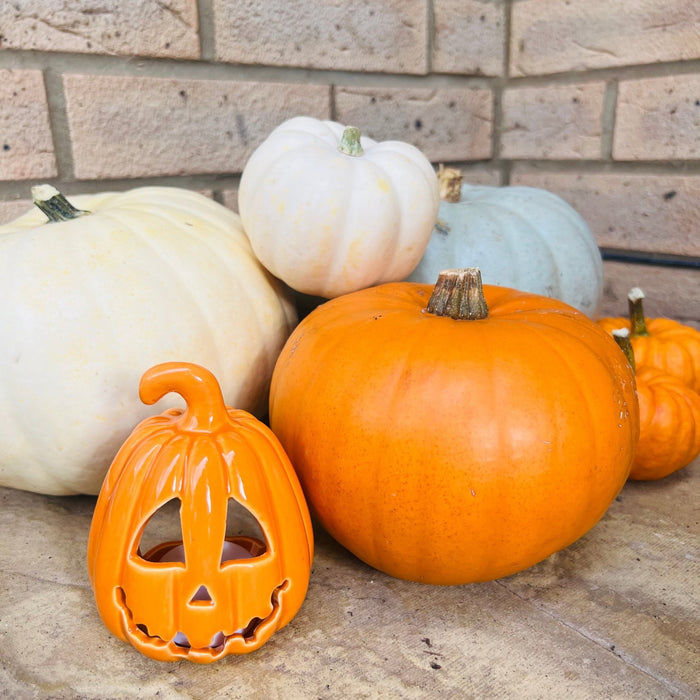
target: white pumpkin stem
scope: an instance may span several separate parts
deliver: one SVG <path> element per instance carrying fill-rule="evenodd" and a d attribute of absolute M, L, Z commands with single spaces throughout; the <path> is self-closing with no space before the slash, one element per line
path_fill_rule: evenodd
<path fill-rule="evenodd" d="M 480 320 L 488 317 L 488 309 L 483 290 L 480 269 L 476 268 L 445 270 L 440 272 L 432 294 L 427 306 L 427 311 L 435 315 L 447 317 L 457 320 Z"/>
<path fill-rule="evenodd" d="M 446 168 L 440 163 L 437 175 L 439 186 L 439 196 L 444 201 L 452 203 L 458 203 L 461 198 L 461 187 L 463 179 L 463 175 L 460 170 L 450 167 Z"/>
<path fill-rule="evenodd" d="M 649 335 L 646 325 L 643 306 L 643 300 L 645 296 L 644 292 L 638 287 L 633 287 L 628 294 L 628 300 L 630 324 L 632 337 Z"/>
<path fill-rule="evenodd" d="M 69 221 L 90 212 L 77 209 L 54 187 L 47 184 L 31 187 L 32 201 L 48 218 L 50 222 Z"/>
<path fill-rule="evenodd" d="M 633 371 L 636 371 L 636 364 L 634 356 L 633 348 L 630 337 L 630 332 L 628 328 L 620 328 L 612 331 L 612 336 L 625 355 Z"/>
<path fill-rule="evenodd" d="M 357 157 L 363 155 L 364 151 L 361 144 L 361 133 L 359 128 L 352 126 L 348 126 L 344 129 L 338 148 L 339 151 L 344 154 Z"/>

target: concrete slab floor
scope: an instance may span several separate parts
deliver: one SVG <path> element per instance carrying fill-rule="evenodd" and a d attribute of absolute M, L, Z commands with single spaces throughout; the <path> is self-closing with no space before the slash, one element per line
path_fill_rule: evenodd
<path fill-rule="evenodd" d="M 211 665 L 152 661 L 109 633 L 97 614 L 85 566 L 86 543 L 95 499 L 87 497 L 49 497 L 0 488 L 0 696 L 11 698 L 171 698 L 176 699 L 247 698 L 270 700 L 357 698 L 595 698 L 628 699 L 700 698 L 700 511 L 697 497 L 700 480 L 700 458 L 694 464 L 658 483 L 628 483 L 602 520 L 582 539 L 527 571 L 495 582 L 453 587 L 435 587 L 392 579 L 362 564 L 317 528 L 316 554 L 308 596 L 297 616 L 258 651 L 246 656 L 229 656 Z"/>

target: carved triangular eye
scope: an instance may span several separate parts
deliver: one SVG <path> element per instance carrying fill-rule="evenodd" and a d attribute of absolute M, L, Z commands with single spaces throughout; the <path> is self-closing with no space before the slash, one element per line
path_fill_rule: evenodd
<path fill-rule="evenodd" d="M 231 561 L 249 558 L 261 555 L 267 550 L 266 539 L 262 527 L 253 514 L 236 500 L 230 497 L 227 504 L 226 537 L 222 550 L 221 564 Z"/>
<path fill-rule="evenodd" d="M 139 539 L 138 555 L 144 559 L 156 562 L 174 561 L 185 562 L 182 531 L 180 515 L 181 507 L 181 500 L 176 497 L 168 501 L 158 508 L 148 520 Z"/>

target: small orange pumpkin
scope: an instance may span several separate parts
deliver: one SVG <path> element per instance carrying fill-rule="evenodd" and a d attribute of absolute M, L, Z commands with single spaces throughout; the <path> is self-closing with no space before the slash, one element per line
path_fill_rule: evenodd
<path fill-rule="evenodd" d="M 645 318 L 643 307 L 644 291 L 635 286 L 628 294 L 629 318 L 609 317 L 599 319 L 598 323 L 609 333 L 622 327 L 628 327 L 630 331 L 630 338 L 637 367 L 653 366 L 679 378 L 697 392 L 700 392 L 700 331 L 689 326 L 667 318 Z"/>
<path fill-rule="evenodd" d="M 640 414 L 640 437 L 629 478 L 633 480 L 656 480 L 667 476 L 690 464 L 700 453 L 700 396 L 678 378 L 652 366 L 643 366 L 635 370 Z M 613 336 L 625 353 L 634 370 L 635 366 L 634 355 L 627 328 L 613 330 Z"/>
<path fill-rule="evenodd" d="M 257 649 L 294 616 L 305 598 L 313 553 L 313 538 L 308 510 L 298 480 L 279 442 L 267 427 L 247 412 L 225 407 L 218 382 L 207 369 L 187 363 L 166 363 L 150 368 L 142 377 L 139 396 L 150 405 L 172 390 L 186 398 L 186 410 L 172 409 L 141 422 L 122 446 L 109 469 L 98 498 L 89 535 L 87 563 L 99 613 L 109 630 L 149 657 L 161 660 L 182 660 L 209 663 L 229 654 L 243 654 Z M 179 505 L 178 538 L 146 548 L 141 541 L 153 517 L 172 501 Z M 260 534 L 227 535 L 227 513 L 231 504 L 246 511 L 255 522 Z"/>
<path fill-rule="evenodd" d="M 270 422 L 298 472 L 310 507 L 330 534 L 363 561 L 393 576 L 434 584 L 460 584 L 497 578 L 525 569 L 578 539 L 600 519 L 627 479 L 638 435 L 638 410 L 632 370 L 610 335 L 582 313 L 559 300 L 481 283 L 478 269 L 442 272 L 436 285 L 393 282 L 332 299 L 311 312 L 296 328 L 276 362 L 271 389 Z"/>

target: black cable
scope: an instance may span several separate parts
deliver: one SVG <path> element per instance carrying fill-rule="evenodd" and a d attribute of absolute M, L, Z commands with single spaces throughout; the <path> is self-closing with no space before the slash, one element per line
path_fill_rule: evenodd
<path fill-rule="evenodd" d="M 672 254 L 660 253 L 650 253 L 638 251 L 627 250 L 608 248 L 600 248 L 601 254 L 605 261 L 623 262 L 646 265 L 695 269 L 700 267 L 700 256 L 684 256 Z"/>

